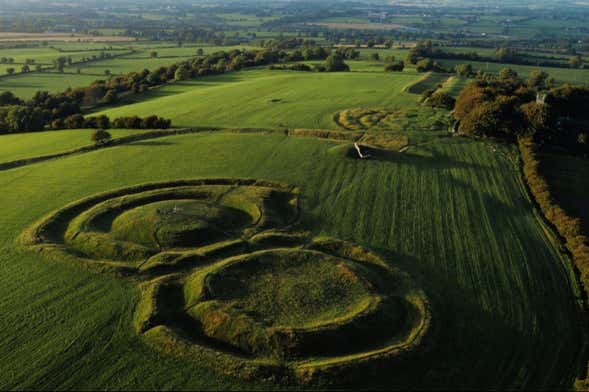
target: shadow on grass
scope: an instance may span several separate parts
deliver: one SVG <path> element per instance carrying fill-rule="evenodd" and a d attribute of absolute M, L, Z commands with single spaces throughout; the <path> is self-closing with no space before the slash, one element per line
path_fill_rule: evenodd
<path fill-rule="evenodd" d="M 362 150 L 364 154 L 369 154 L 370 158 L 366 161 L 389 162 L 399 164 L 411 165 L 426 169 L 435 169 L 439 170 L 443 169 L 464 168 L 475 169 L 482 168 L 478 164 L 466 162 L 462 162 L 434 152 L 431 156 L 418 155 L 407 152 L 400 152 L 374 148 L 370 147 L 363 147 Z M 357 154 L 354 150 L 349 152 L 348 157 L 357 158 Z"/>
<path fill-rule="evenodd" d="M 167 141 L 138 141 L 133 143 L 125 144 L 121 144 L 120 147 L 132 147 L 137 146 L 144 147 L 148 147 L 153 146 L 151 147 L 160 146 L 165 146 L 174 145 L 178 143 Z"/>

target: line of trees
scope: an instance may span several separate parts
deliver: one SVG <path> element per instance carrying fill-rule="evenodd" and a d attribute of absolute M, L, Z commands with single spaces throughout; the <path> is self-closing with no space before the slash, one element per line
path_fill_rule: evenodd
<path fill-rule="evenodd" d="M 261 50 L 235 50 L 228 52 L 221 51 L 151 71 L 147 69 L 103 80 L 96 80 L 88 86 L 72 89 L 59 93 L 50 93 L 46 91 L 39 91 L 29 100 L 25 101 L 20 99 L 9 92 L 0 95 L 0 114 L 5 132 L 26 132 L 43 130 L 47 125 L 56 128 L 56 124 L 65 123 L 66 118 L 75 115 L 81 115 L 83 110 L 117 102 L 121 96 L 143 92 L 153 87 L 160 86 L 169 82 L 240 70 L 244 68 L 271 64 L 289 60 L 289 56 L 286 52 L 271 49 Z M 330 53 L 323 53 L 324 48 L 314 47 L 308 50 L 325 58 Z"/>
<path fill-rule="evenodd" d="M 136 116 L 122 117 L 116 118 L 111 121 L 106 115 L 96 116 L 90 116 L 86 117 L 81 114 L 75 114 L 54 120 L 51 124 L 47 125 L 45 121 L 43 112 L 35 107 L 31 109 L 25 106 L 4 106 L 0 108 L 0 134 L 5 133 L 30 132 L 41 131 L 47 128 L 52 129 L 82 129 L 86 128 L 97 129 L 108 129 L 112 128 L 129 129 L 166 129 L 170 128 L 172 124 L 171 120 L 162 118 L 154 115 L 143 118 Z"/>
<path fill-rule="evenodd" d="M 587 299 L 589 287 L 589 240 L 582 230 L 580 219 L 570 216 L 555 200 L 551 193 L 550 187 L 541 172 L 541 164 L 538 155 L 538 146 L 534 143 L 532 137 L 519 140 L 519 147 L 523 163 L 524 176 L 531 192 L 547 220 L 554 226 L 565 242 L 565 246 L 571 254 L 576 274 L 580 283 L 585 306 L 587 307 Z M 589 382 L 586 377 L 589 363 L 586 363 L 584 371 L 577 379 L 575 383 L 576 390 L 588 390 Z"/>

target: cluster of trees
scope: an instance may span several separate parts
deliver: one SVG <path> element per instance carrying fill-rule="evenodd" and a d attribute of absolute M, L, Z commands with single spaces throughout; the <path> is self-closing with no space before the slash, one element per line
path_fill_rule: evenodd
<path fill-rule="evenodd" d="M 400 72 L 404 70 L 405 65 L 404 61 L 400 60 L 396 61 L 395 55 L 391 55 L 385 58 L 385 62 L 384 71 L 387 72 Z"/>
<path fill-rule="evenodd" d="M 137 116 L 119 117 L 111 121 L 106 115 L 96 116 L 88 116 L 86 117 L 81 114 L 75 114 L 62 119 L 55 120 L 51 124 L 51 129 L 76 129 L 87 128 L 108 129 L 112 128 L 127 129 L 167 129 L 171 127 L 171 120 L 162 118 L 154 115 L 143 118 Z"/>
<path fill-rule="evenodd" d="M 314 64 L 313 67 L 306 64 L 301 63 L 297 63 L 288 65 L 276 65 L 274 64 L 269 66 L 269 70 L 288 70 L 310 72 L 314 71 L 319 72 L 346 72 L 350 70 L 349 66 L 345 62 L 343 57 L 336 53 L 332 53 L 332 54 L 328 56 L 324 64 Z"/>
<path fill-rule="evenodd" d="M 319 66 L 318 69 L 321 73 L 323 71 L 326 72 L 346 72 L 350 70 L 349 66 L 345 63 L 343 57 L 337 53 L 333 53 L 327 57 L 326 61 L 324 66 Z"/>
<path fill-rule="evenodd" d="M 112 122 L 106 115 L 85 117 L 81 114 L 74 114 L 63 118 L 59 118 L 53 121 L 49 126 L 52 129 L 77 129 L 88 128 L 107 129 L 111 128 L 134 129 L 167 129 L 171 127 L 171 120 L 166 119 L 153 115 L 148 117 L 142 118 L 135 116 L 115 118 Z M 13 106 L 0 106 L 0 134 L 5 133 L 27 132 L 40 131 L 46 129 L 46 123 L 43 111 L 37 108 L 30 108 L 26 106 Z"/>
<path fill-rule="evenodd" d="M 315 69 L 306 64 L 302 63 L 294 63 L 296 64 L 284 65 L 270 65 L 269 68 L 271 70 L 288 70 L 297 71 L 310 72 L 314 70 Z"/>
<path fill-rule="evenodd" d="M 540 145 L 548 144 L 561 147 L 573 152 L 585 154 L 589 151 L 589 112 L 587 104 L 589 100 L 589 87 L 566 85 L 551 87 L 547 73 L 537 72 L 526 81 L 520 79 L 515 71 L 508 68 L 501 71 L 498 78 L 489 78 L 472 82 L 462 91 L 456 101 L 454 116 L 460 122 L 458 131 L 468 135 L 498 137 L 514 140 L 523 137 L 529 137 Z"/>
<path fill-rule="evenodd" d="M 454 109 L 456 99 L 448 94 L 440 90 L 441 85 L 434 89 L 429 89 L 424 92 L 420 98 L 420 102 L 432 107 L 441 108 L 445 109 L 450 110 Z"/>
<path fill-rule="evenodd" d="M 345 59 L 354 60 L 359 59 L 360 55 L 360 52 L 351 47 L 338 47 L 335 52 L 340 56 Z"/>

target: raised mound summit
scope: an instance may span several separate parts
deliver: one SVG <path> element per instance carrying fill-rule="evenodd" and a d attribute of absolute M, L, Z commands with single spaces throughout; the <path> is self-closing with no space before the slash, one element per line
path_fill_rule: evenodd
<path fill-rule="evenodd" d="M 140 206 L 132 209 L 118 216 L 112 223 L 111 232 L 116 240 L 135 242 L 149 247 L 156 247 L 160 249 L 201 246 L 237 235 L 246 227 L 252 224 L 253 217 L 239 209 L 207 202 L 192 200 L 172 200 L 170 201 L 161 201 Z"/>
<path fill-rule="evenodd" d="M 175 356 L 205 364 L 225 373 L 253 379 L 271 379 L 284 383 L 330 383 L 403 360 L 423 348 L 422 340 L 429 330 L 431 316 L 427 300 L 408 275 L 362 247 L 335 239 L 310 237 L 307 233 L 292 230 L 298 219 L 298 191 L 292 187 L 255 180 L 193 180 L 143 185 L 93 196 L 71 204 L 45 217 L 22 235 L 21 242 L 50 258 L 68 261 L 103 271 L 136 276 L 141 280 L 142 297 L 135 315 L 135 329 L 155 348 Z"/>

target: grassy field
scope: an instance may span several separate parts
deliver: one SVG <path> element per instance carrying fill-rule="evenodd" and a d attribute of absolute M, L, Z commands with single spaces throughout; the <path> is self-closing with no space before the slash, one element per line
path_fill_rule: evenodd
<path fill-rule="evenodd" d="M 91 138 L 92 130 L 86 129 L 75 130 L 53 131 L 31 133 L 4 135 L 1 136 L 0 153 L 0 163 L 56 153 L 92 144 Z M 145 131 L 112 129 L 108 132 L 115 138 L 135 133 L 143 132 Z"/>
<path fill-rule="evenodd" d="M 586 175 L 589 171 L 589 162 L 585 159 L 558 154 L 550 154 L 546 153 L 541 155 L 541 170 L 543 174 L 548 182 L 557 203 L 567 211 L 571 216 L 580 218 L 586 235 L 589 235 L 589 209 L 587 208 L 589 201 L 589 179 Z"/>
<path fill-rule="evenodd" d="M 436 329 L 435 342 L 428 355 L 360 383 L 362 387 L 429 389 L 568 389 L 575 374 L 583 335 L 579 321 L 579 310 L 569 283 L 569 273 L 522 190 L 514 149 L 433 133 L 410 133 L 411 148 L 406 153 L 389 153 L 368 161 L 346 158 L 347 147 L 322 140 L 274 135 L 207 133 L 163 138 L 101 150 L 0 172 L 0 201 L 4 210 L 0 234 L 0 269 L 5 283 L 0 286 L 0 329 L 0 389 L 221 389 L 277 388 L 273 384 L 253 385 L 214 373 L 195 363 L 188 363 L 158 354 L 145 346 L 133 330 L 131 320 L 140 294 L 133 285 L 47 260 L 14 246 L 16 237 L 41 216 L 72 201 L 94 193 L 147 182 L 200 177 L 260 178 L 296 185 L 301 189 L 302 223 L 315 234 L 328 235 L 370 246 L 410 273 L 431 299 Z M 232 117 L 255 125 L 254 118 L 238 114 Z M 300 116 L 300 125 L 314 122 L 313 116 Z"/>
<path fill-rule="evenodd" d="M 339 110 L 359 106 L 398 107 L 416 102 L 413 95 L 402 92 L 403 88 L 416 80 L 423 75 L 411 71 L 400 73 L 383 74 L 359 72 L 345 73 L 307 73 L 303 72 L 252 70 L 173 84 L 150 92 L 140 97 L 142 101 L 137 103 L 107 110 L 100 113 L 115 117 L 133 114 L 141 116 L 154 114 L 172 119 L 174 126 L 193 126 L 198 125 L 240 127 L 288 127 L 333 128 L 332 115 Z"/>

